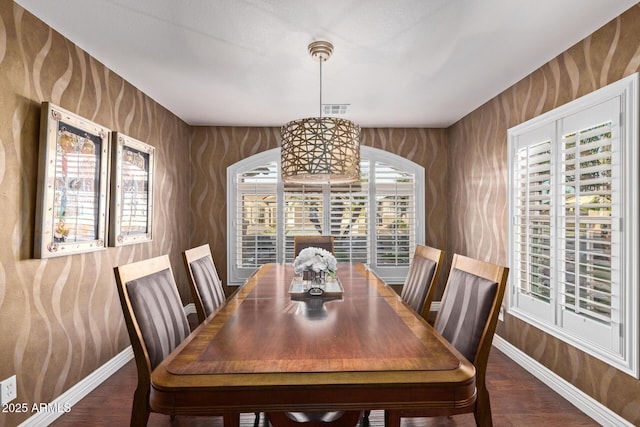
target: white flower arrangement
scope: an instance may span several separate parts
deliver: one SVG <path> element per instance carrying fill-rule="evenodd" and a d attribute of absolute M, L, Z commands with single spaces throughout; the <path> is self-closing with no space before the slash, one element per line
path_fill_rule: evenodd
<path fill-rule="evenodd" d="M 305 271 L 313 271 L 317 273 L 321 272 L 325 272 L 333 275 L 337 269 L 337 261 L 334 255 L 330 252 L 324 249 L 315 247 L 308 247 L 301 250 L 294 261 L 294 270 L 296 274 L 301 274 Z"/>

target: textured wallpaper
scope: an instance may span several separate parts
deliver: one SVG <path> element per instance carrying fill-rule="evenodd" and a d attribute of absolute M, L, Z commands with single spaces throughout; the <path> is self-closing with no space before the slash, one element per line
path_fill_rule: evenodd
<path fill-rule="evenodd" d="M 449 253 L 456 252 L 502 264 L 506 263 L 507 146 L 507 129 L 640 70 L 640 6 L 636 6 L 482 106 L 449 129 L 450 150 L 449 155 L 449 211 L 451 219 L 449 226 Z M 507 315 L 505 324 L 499 324 L 498 334 L 548 368 L 635 425 L 640 425 L 640 381 L 628 376 L 523 322 Z"/>
<path fill-rule="evenodd" d="M 0 379 L 17 374 L 18 403 L 48 403 L 113 357 L 129 345 L 112 270 L 114 266 L 169 253 L 184 296 L 190 300 L 180 253 L 187 248 L 191 232 L 189 224 L 189 179 L 188 148 L 190 128 L 166 110 L 11 1 L 2 0 L 0 6 L 0 227 Z M 157 157 L 156 180 L 155 232 L 153 242 L 46 260 L 32 259 L 33 249 L 38 155 L 40 107 L 42 101 L 49 101 L 95 122 L 156 146 Z M 15 426 L 30 414 L 0 414 L 0 426 Z"/>

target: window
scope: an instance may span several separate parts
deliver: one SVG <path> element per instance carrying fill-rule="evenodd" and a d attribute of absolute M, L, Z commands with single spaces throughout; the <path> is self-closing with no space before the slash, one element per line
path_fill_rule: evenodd
<path fill-rule="evenodd" d="M 334 251 L 338 261 L 351 261 L 365 263 L 389 283 L 403 283 L 416 243 L 423 243 L 424 233 L 421 219 L 424 215 L 424 169 L 415 163 L 384 151 L 361 146 L 361 180 L 356 184 L 331 188 L 327 186 L 285 186 L 279 179 L 279 149 L 263 152 L 228 167 L 228 219 L 229 252 L 228 262 L 229 284 L 242 284 L 259 265 L 270 262 L 292 262 L 294 235 L 334 235 Z"/>
<path fill-rule="evenodd" d="M 639 280 L 638 267 L 638 166 L 638 78 L 636 74 L 522 124 L 509 130 L 509 207 L 512 220 L 509 226 L 509 251 L 511 271 L 509 309 L 512 314 L 638 378 L 638 293 Z"/>

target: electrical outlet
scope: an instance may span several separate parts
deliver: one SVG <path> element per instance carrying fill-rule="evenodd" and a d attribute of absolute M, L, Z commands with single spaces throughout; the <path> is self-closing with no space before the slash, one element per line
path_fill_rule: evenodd
<path fill-rule="evenodd" d="M 0 405 L 4 405 L 14 400 L 17 396 L 16 376 L 14 375 L 5 380 L 0 382 Z"/>
<path fill-rule="evenodd" d="M 504 322 L 504 306 L 500 306 L 498 318 L 500 321 Z"/>

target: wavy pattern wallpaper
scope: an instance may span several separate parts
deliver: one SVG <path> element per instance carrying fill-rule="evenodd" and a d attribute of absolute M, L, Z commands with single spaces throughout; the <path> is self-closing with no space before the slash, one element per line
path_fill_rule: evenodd
<path fill-rule="evenodd" d="M 246 157 L 279 146 L 279 133 L 277 128 L 191 127 L 11 1 L 1 0 L 0 5 L 0 199 L 0 300 L 0 380 L 16 373 L 18 381 L 18 402 L 48 403 L 129 346 L 114 281 L 112 267 L 169 252 L 183 302 L 190 303 L 180 252 L 189 247 L 209 242 L 223 279 L 226 273 L 226 167 Z M 640 69 L 640 6 L 636 6 L 447 129 L 363 129 L 362 144 L 396 153 L 426 167 L 427 243 L 447 250 L 448 261 L 455 252 L 499 263 L 506 263 L 506 129 Z M 32 259 L 34 232 L 40 105 L 46 100 L 103 125 L 155 146 L 157 155 L 154 242 L 47 260 Z M 632 423 L 640 426 L 640 382 L 507 315 L 497 330 L 502 337 Z M 0 414 L 0 427 L 17 425 L 31 414 Z"/>
<path fill-rule="evenodd" d="M 637 5 L 467 116 L 449 129 L 449 211 L 451 219 L 449 226 L 449 253 L 457 252 L 502 264 L 506 263 L 507 129 L 640 70 L 640 5 Z M 635 425 L 640 425 L 640 381 L 621 372 L 515 318 L 505 315 L 505 322 L 500 324 L 496 333 L 590 396 Z"/>
<path fill-rule="evenodd" d="M 189 219 L 183 209 L 189 205 L 189 179 L 188 148 L 190 127 L 67 40 L 11 1 L 2 0 L 0 6 L 0 163 L 0 307 L 0 380 L 16 373 L 18 384 L 18 396 L 15 402 L 48 403 L 116 355 L 129 345 L 113 276 L 113 266 L 169 253 L 184 296 L 189 295 L 180 252 L 187 248 L 190 234 Z M 157 155 L 156 180 L 155 232 L 153 242 L 46 260 L 32 259 L 34 234 L 40 107 L 42 101 L 49 101 L 91 120 L 155 146 Z M 32 414 L 0 413 L 0 426 L 15 426 Z"/>

